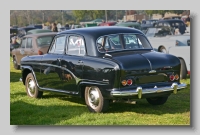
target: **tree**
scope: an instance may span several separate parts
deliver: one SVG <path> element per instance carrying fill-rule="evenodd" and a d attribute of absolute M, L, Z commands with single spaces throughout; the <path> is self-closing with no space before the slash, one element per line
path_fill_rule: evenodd
<path fill-rule="evenodd" d="M 165 14 L 166 13 L 170 13 L 181 14 L 185 11 L 183 10 L 145 10 L 145 11 L 148 15 L 157 14 L 161 14 L 162 16 L 163 18 Z"/>
<path fill-rule="evenodd" d="M 98 18 L 102 18 L 104 15 L 105 11 L 103 10 L 75 10 L 73 11 L 72 11 L 74 16 L 76 17 L 76 21 L 79 22 L 80 21 L 93 20 Z"/>

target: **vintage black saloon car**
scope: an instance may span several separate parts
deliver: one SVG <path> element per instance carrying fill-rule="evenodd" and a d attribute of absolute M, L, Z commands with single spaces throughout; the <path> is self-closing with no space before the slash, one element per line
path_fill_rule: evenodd
<path fill-rule="evenodd" d="M 111 27 L 104 26 L 106 27 L 96 27 L 82 28 L 64 31 L 57 34 L 51 44 L 47 53 L 48 54 L 33 56 L 27 56 L 21 59 L 22 80 L 28 96 L 35 98 L 41 98 L 44 91 L 59 92 L 84 98 L 89 111 L 94 112 L 105 112 L 108 108 L 111 101 L 129 100 L 141 98 L 146 98 L 147 102 L 153 105 L 161 105 L 166 102 L 170 94 L 175 93 L 181 89 L 186 87 L 186 85 L 180 83 L 180 62 L 178 58 L 172 55 L 156 52 L 154 51 L 145 35 L 139 30 L 132 28 L 115 26 Z"/>

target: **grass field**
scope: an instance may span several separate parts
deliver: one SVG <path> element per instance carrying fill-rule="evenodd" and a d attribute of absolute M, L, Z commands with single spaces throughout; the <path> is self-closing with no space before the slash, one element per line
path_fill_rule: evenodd
<path fill-rule="evenodd" d="M 45 92 L 42 99 L 35 99 L 29 98 L 26 94 L 25 88 L 22 82 L 18 81 L 21 76 L 21 71 L 13 68 L 12 60 L 10 57 L 10 125 L 190 125 L 190 78 L 180 81 L 188 84 L 187 88 L 186 88 L 174 95 L 169 96 L 168 101 L 164 105 L 158 106 L 153 106 L 147 103 L 145 99 L 136 100 L 137 104 L 116 103 L 110 104 L 110 107 L 107 113 L 95 114 L 97 113 L 90 113 L 87 108 L 83 99 L 78 98 L 56 93 Z"/>

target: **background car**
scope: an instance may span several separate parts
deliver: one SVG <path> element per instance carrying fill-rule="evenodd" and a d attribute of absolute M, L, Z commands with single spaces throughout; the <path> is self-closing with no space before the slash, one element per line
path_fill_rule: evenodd
<path fill-rule="evenodd" d="M 47 53 L 43 55 L 27 56 L 22 58 L 21 63 L 22 77 L 22 81 L 24 85 L 28 96 L 32 98 L 41 98 L 45 91 L 59 92 L 61 93 L 84 98 L 89 111 L 97 113 L 106 112 L 109 108 L 110 102 L 123 100 L 128 101 L 135 99 L 146 99 L 149 104 L 154 105 L 160 105 L 164 104 L 172 93 L 176 94 L 180 90 L 186 87 L 186 84 L 180 83 L 180 61 L 176 56 L 157 52 L 153 50 L 145 35 L 139 30 L 125 27 L 113 26 L 105 26 L 103 27 L 96 27 L 75 29 L 59 32 L 54 38 Z"/>
<path fill-rule="evenodd" d="M 27 35 L 31 34 L 44 33 L 49 33 L 53 31 L 46 29 L 32 29 L 34 30 L 29 30 L 27 33 Z"/>
<path fill-rule="evenodd" d="M 180 19 L 168 19 L 166 20 L 158 20 L 156 24 L 155 23 L 155 27 L 165 27 L 166 26 L 174 29 L 174 30 L 178 28 L 180 33 L 183 34 L 184 34 L 186 30 L 186 26 L 182 20 Z"/>
<path fill-rule="evenodd" d="M 18 32 L 17 28 L 10 28 L 10 44 L 11 42 L 12 37 L 16 36 Z"/>
<path fill-rule="evenodd" d="M 166 53 L 167 53 L 170 47 L 177 46 L 190 46 L 190 34 L 176 35 L 174 35 L 172 28 L 168 27 L 162 27 L 158 28 L 148 28 L 148 29 L 145 34 L 150 42 L 155 51 Z"/>
<path fill-rule="evenodd" d="M 27 27 L 34 27 L 38 29 L 42 29 L 42 27 L 43 29 L 42 24 L 32 24 Z"/>
<path fill-rule="evenodd" d="M 170 16 L 166 17 L 161 18 L 164 20 L 175 19 L 180 20 L 181 18 L 181 16 Z"/>
<path fill-rule="evenodd" d="M 19 30 L 18 31 L 17 35 L 20 39 L 21 38 L 26 35 L 29 30 L 38 29 L 34 27 L 21 27 L 17 29 Z"/>
<path fill-rule="evenodd" d="M 110 22 L 112 21 L 108 22 L 103 22 L 98 25 L 99 26 L 113 26 L 118 23 L 114 21 Z"/>
<path fill-rule="evenodd" d="M 121 26 L 126 27 L 135 28 L 139 30 L 143 30 L 141 29 L 141 25 L 139 23 L 135 22 L 120 22 L 122 23 L 118 23 L 114 26 L 119 26 L 123 27 Z"/>
<path fill-rule="evenodd" d="M 142 31 L 143 30 L 147 30 L 148 28 L 155 27 L 155 25 L 158 20 L 156 19 L 151 19 L 149 20 L 143 20 L 141 24 Z"/>
<path fill-rule="evenodd" d="M 13 50 L 12 51 L 12 55 L 14 67 L 16 69 L 20 69 L 20 62 L 23 57 L 29 55 L 27 56 L 36 55 L 42 55 L 46 53 L 53 38 L 56 34 L 56 32 L 52 32 L 48 33 L 44 33 L 34 34 L 27 35 L 22 38 L 22 43 L 21 41 L 20 47 Z"/>

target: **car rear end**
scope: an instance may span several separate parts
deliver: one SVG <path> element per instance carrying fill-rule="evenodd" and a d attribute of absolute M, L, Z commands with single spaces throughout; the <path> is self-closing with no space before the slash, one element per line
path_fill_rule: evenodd
<path fill-rule="evenodd" d="M 176 94 L 178 90 L 186 87 L 186 85 L 180 83 L 180 62 L 178 58 L 174 56 L 166 54 L 164 54 L 156 52 L 142 52 L 140 53 L 127 55 L 115 57 L 114 59 L 119 63 L 120 67 L 120 79 L 118 80 L 119 84 L 119 88 L 117 89 L 112 90 L 110 93 L 113 98 L 145 98 L 162 96 L 169 95 L 172 93 Z"/>

